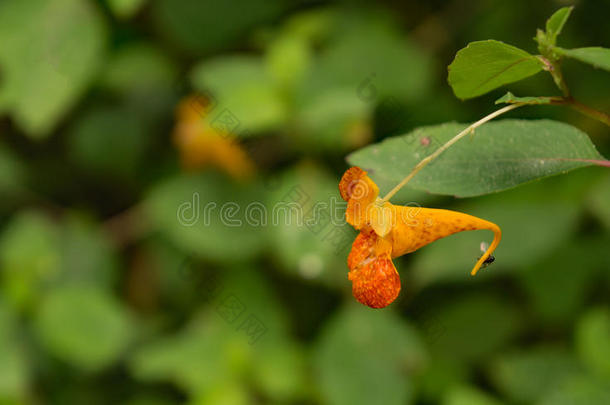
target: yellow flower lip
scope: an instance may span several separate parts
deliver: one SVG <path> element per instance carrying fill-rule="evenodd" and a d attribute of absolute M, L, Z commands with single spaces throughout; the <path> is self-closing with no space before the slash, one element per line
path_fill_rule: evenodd
<path fill-rule="evenodd" d="M 348 260 L 348 277 L 352 282 L 354 295 L 359 302 L 374 308 L 382 308 L 394 301 L 400 290 L 400 280 L 391 259 L 414 251 L 432 242 L 458 232 L 485 229 L 494 232 L 494 240 L 472 269 L 471 274 L 475 275 L 484 263 L 489 263 L 488 259 L 501 241 L 501 230 L 496 224 L 471 215 L 449 210 L 394 205 L 379 199 L 379 187 L 368 177 L 367 172 L 358 167 L 352 167 L 345 172 L 339 184 L 340 195 L 347 201 L 346 221 L 360 232 L 353 244 Z"/>

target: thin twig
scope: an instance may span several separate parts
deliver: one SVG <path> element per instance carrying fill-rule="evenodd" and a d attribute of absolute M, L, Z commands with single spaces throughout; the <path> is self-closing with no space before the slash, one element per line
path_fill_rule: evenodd
<path fill-rule="evenodd" d="M 565 105 L 589 117 L 599 121 L 609 126 L 610 126 L 610 115 L 604 112 L 595 109 L 577 101 L 572 96 L 565 80 L 559 63 L 543 56 L 539 56 L 539 59 L 544 63 L 544 70 L 548 71 L 552 76 L 557 86 L 563 92 L 563 98 L 559 98 L 555 100 L 552 100 L 551 104 L 556 105 Z"/>
<path fill-rule="evenodd" d="M 515 103 L 499 109 L 477 121 L 466 128 L 443 145 L 430 155 L 420 161 L 406 177 L 381 199 L 380 203 L 385 203 L 399 191 L 404 186 L 423 168 L 438 157 L 442 153 L 463 137 L 477 128 L 482 125 L 498 116 L 522 106 L 527 104 L 521 103 Z"/>
<path fill-rule="evenodd" d="M 551 103 L 554 104 L 565 105 L 591 118 L 601 122 L 610 127 L 610 114 L 600 111 L 581 103 L 577 101 L 572 98 L 565 99 L 555 102 Z"/>

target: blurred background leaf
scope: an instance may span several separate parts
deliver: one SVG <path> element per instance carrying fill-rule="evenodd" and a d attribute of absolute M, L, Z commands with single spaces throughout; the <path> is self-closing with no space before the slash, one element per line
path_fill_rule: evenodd
<path fill-rule="evenodd" d="M 147 3 L 147 0 L 107 0 L 108 4 L 111 9 L 118 17 L 123 18 L 128 18 L 134 15 L 141 8 Z"/>
<path fill-rule="evenodd" d="M 606 379 L 610 378 L 610 312 L 605 308 L 590 310 L 580 321 L 576 330 L 576 340 L 577 350 L 583 362 L 589 367 L 591 371 Z"/>
<path fill-rule="evenodd" d="M 61 259 L 59 233 L 56 225 L 40 213 L 33 211 L 25 211 L 14 217 L 9 225 L 4 230 L 0 244 L 0 256 L 2 263 L 3 289 L 9 302 L 18 308 L 25 308 L 33 304 L 44 282 L 52 278 L 58 273 Z"/>
<path fill-rule="evenodd" d="M 124 110 L 113 108 L 98 108 L 82 115 L 71 134 L 69 141 L 69 149 L 72 159 L 84 169 L 100 176 L 113 176 L 117 178 L 133 178 L 137 172 L 145 150 L 146 134 L 141 122 L 133 115 Z"/>
<path fill-rule="evenodd" d="M 268 242 L 267 233 L 255 224 L 258 218 L 250 219 L 246 217 L 246 207 L 252 203 L 263 204 L 256 198 L 260 196 L 254 186 L 241 185 L 234 183 L 215 173 L 207 173 L 202 175 L 178 176 L 167 180 L 153 189 L 148 197 L 145 211 L 150 217 L 156 229 L 178 247 L 188 253 L 221 261 L 244 260 L 254 257 L 263 250 Z M 215 230 L 210 232 L 209 228 L 214 226 Z"/>
<path fill-rule="evenodd" d="M 555 387 L 571 377 L 578 375 L 581 369 L 577 361 L 571 353 L 564 349 L 551 347 L 530 348 L 526 351 L 503 354 L 492 362 L 490 369 L 491 378 L 500 391 L 506 394 L 508 398 L 517 403 L 536 403 Z"/>
<path fill-rule="evenodd" d="M 443 403 L 445 405 L 499 405 L 502 403 L 481 391 L 471 387 L 460 387 L 449 391 Z"/>
<path fill-rule="evenodd" d="M 273 247 L 273 254 L 279 262 L 280 268 L 292 275 L 304 280 L 317 280 L 332 286 L 341 286 L 344 275 L 335 270 L 343 265 L 343 258 L 347 253 L 356 234 L 351 228 L 344 226 L 342 220 L 346 205 L 339 195 L 335 179 L 310 163 L 304 163 L 289 172 L 281 173 L 275 181 L 278 185 L 270 192 L 266 207 L 269 214 L 270 234 L 270 242 Z"/>
<path fill-rule="evenodd" d="M 0 403 L 19 403 L 21 399 L 25 399 L 29 384 L 29 367 L 25 351 L 23 346 L 18 339 L 15 315 L 3 302 L 0 302 L 0 364 L 3 364 L 0 368 Z"/>
<path fill-rule="evenodd" d="M 66 287 L 55 290 L 44 299 L 36 319 L 36 328 L 40 340 L 47 350 L 58 358 L 85 371 L 98 371 L 114 363 L 122 353 L 129 342 L 131 335 L 129 316 L 123 307 L 110 296 L 96 289 Z"/>
<path fill-rule="evenodd" d="M 0 111 L 8 111 L 27 134 L 36 138 L 46 137 L 84 92 L 96 73 L 102 60 L 105 44 L 106 30 L 104 22 L 95 4 L 90 1 L 72 0 L 38 0 L 29 2 L 3 2 L 0 6 L 0 39 L 4 46 L 0 49 L 0 65 L 3 70 L 4 78 L 0 92 Z"/>
<path fill-rule="evenodd" d="M 267 1 L 263 0 L 250 1 L 246 0 L 237 0 L 229 2 L 202 2 L 195 0 L 155 0 L 153 9 L 155 18 L 161 30 L 178 45 L 187 51 L 195 53 L 202 53 L 229 47 L 242 37 L 256 25 L 271 21 L 280 14 L 287 5 L 284 1 L 278 0 Z"/>
<path fill-rule="evenodd" d="M 361 306 L 349 304 L 331 318 L 324 328 L 315 348 L 315 368 L 321 393 L 329 404 L 367 404 L 378 401 L 387 404 L 402 404 L 414 402 L 414 387 L 410 377 L 425 366 L 427 358 L 420 338 L 413 327 L 390 312 L 372 312 Z"/>
<path fill-rule="evenodd" d="M 192 74 L 192 79 L 195 87 L 203 91 L 209 91 L 212 95 L 215 106 L 211 116 L 207 117 L 213 124 L 217 120 L 223 120 L 224 115 L 229 115 L 235 118 L 236 122 L 235 128 L 230 131 L 233 135 L 257 132 L 270 129 L 275 129 L 285 120 L 286 108 L 273 82 L 272 78 L 266 69 L 262 58 L 247 56 L 229 56 L 205 62 L 200 65 L 196 66 Z"/>
<path fill-rule="evenodd" d="M 472 362 L 479 361 L 490 355 L 516 338 L 523 327 L 523 323 L 518 307 L 505 299 L 487 294 L 472 294 L 462 297 L 455 297 L 451 305 L 440 308 L 428 316 L 433 317 L 442 327 L 441 331 L 430 341 L 430 350 L 437 356 L 450 358 L 463 362 Z M 468 321 L 474 318 L 477 320 L 476 324 Z"/>

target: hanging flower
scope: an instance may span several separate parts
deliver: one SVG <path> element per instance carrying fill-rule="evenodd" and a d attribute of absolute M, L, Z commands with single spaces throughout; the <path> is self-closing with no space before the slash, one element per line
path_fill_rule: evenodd
<path fill-rule="evenodd" d="M 441 238 L 463 231 L 486 229 L 494 232 L 494 240 L 477 262 L 471 272 L 474 276 L 480 268 L 493 260 L 491 254 L 499 244 L 501 237 L 501 230 L 496 224 L 467 214 L 448 210 L 394 205 L 379 198 L 379 188 L 368 176 L 366 172 L 357 166 L 346 170 L 338 186 L 342 197 L 347 202 L 346 221 L 360 232 L 353 244 L 347 262 L 349 270 L 348 277 L 352 282 L 353 294 L 358 301 L 372 308 L 383 308 L 395 300 L 400 291 L 400 278 L 391 259 L 414 251 Z"/>

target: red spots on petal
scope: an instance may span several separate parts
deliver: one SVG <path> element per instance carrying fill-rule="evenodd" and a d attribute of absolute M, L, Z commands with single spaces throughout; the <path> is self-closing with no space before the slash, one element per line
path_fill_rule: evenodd
<path fill-rule="evenodd" d="M 374 256 L 375 235 L 373 230 L 366 230 L 361 232 L 360 232 L 352 244 L 352 248 L 348 256 L 347 262 L 348 268 L 353 269 L 355 268 L 368 257 Z"/>
<path fill-rule="evenodd" d="M 348 258 L 348 266 L 350 270 L 348 277 L 352 282 L 352 289 L 354 297 L 360 302 L 372 308 L 383 308 L 395 300 L 400 291 L 400 278 L 390 258 L 390 243 L 379 237 L 372 229 L 362 230 L 355 240 Z"/>
<path fill-rule="evenodd" d="M 348 277 L 352 282 L 352 289 L 354 297 L 363 304 L 373 308 L 383 308 L 387 306 L 395 300 L 399 294 L 400 290 L 400 278 L 388 254 L 383 256 L 375 256 L 365 259 L 359 266 L 348 273 Z"/>

